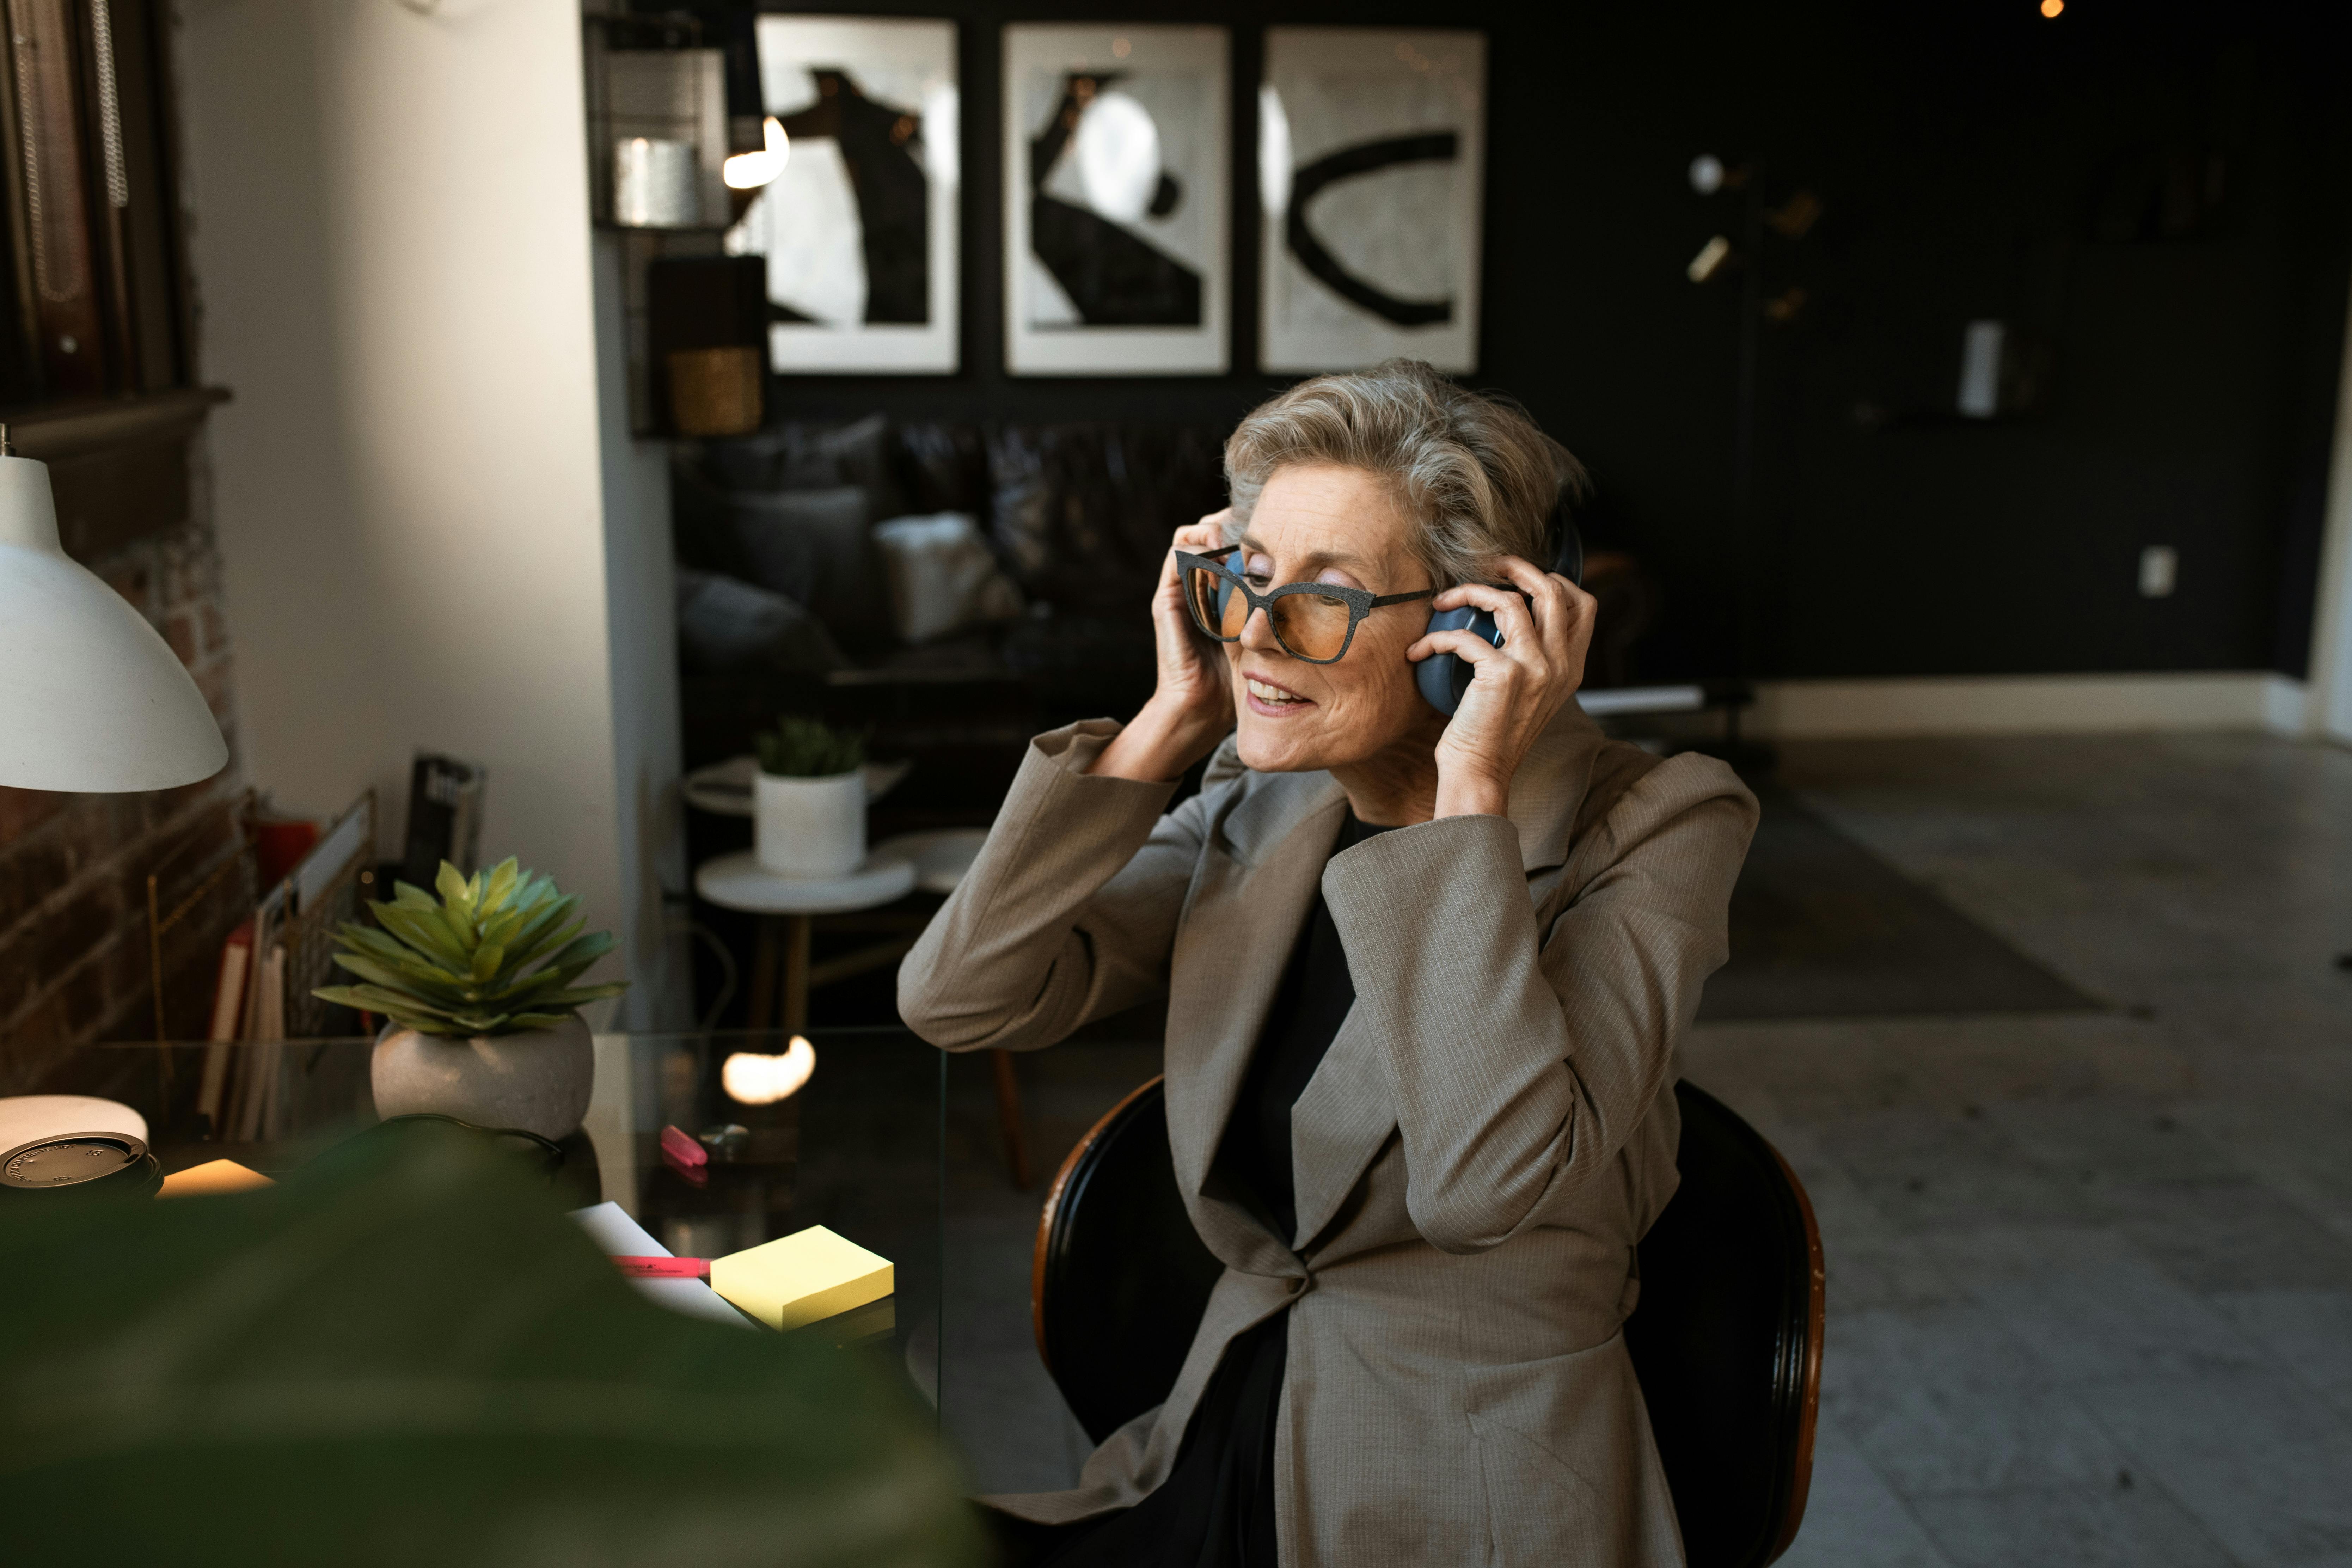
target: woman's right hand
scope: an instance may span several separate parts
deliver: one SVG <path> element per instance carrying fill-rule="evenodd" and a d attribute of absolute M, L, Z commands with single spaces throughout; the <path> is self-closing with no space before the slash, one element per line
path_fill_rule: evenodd
<path fill-rule="evenodd" d="M 1230 732 L 1235 721 L 1230 666 L 1221 648 L 1199 634 L 1184 602 L 1174 551 L 1203 552 L 1223 547 L 1229 508 L 1175 531 L 1151 605 L 1156 646 L 1156 688 L 1150 700 L 1088 769 L 1094 774 L 1160 782 L 1176 779 Z"/>

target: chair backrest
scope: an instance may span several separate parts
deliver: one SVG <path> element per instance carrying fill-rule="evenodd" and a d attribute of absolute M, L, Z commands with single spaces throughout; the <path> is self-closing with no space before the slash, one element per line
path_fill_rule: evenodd
<path fill-rule="evenodd" d="M 1820 1235 L 1802 1185 L 1769 1142 L 1722 1102 L 1685 1081 L 1675 1089 L 1682 1117 L 1678 1191 L 1638 1247 L 1641 1296 L 1624 1331 L 1674 1498 L 1691 1568 L 1761 1568 L 1785 1552 L 1801 1521 L 1810 1479 L 1818 1398 L 1824 1280 Z"/>
<path fill-rule="evenodd" d="M 1722 1103 L 1685 1082 L 1676 1087 L 1683 1121 L 1679 1191 L 1638 1249 L 1643 1291 L 1625 1331 L 1679 1518 L 1689 1568 L 1762 1568 L 1793 1541 L 1806 1504 L 1818 1395 L 1824 1274 L 1818 1230 L 1801 1184 L 1769 1142 Z M 1159 1078 L 1122 1100 L 1069 1152 L 1041 1214 L 1033 1267 L 1033 1318 L 1041 1356 L 1078 1422 L 1097 1442 L 1168 1396 L 1222 1267 L 1192 1231 L 1173 1173 Z"/>
<path fill-rule="evenodd" d="M 1033 1260 L 1033 1321 L 1040 1354 L 1076 1420 L 1097 1444 L 1129 1420 L 1164 1401 L 1174 1384 L 1223 1266 L 1197 1237 L 1175 1179 L 1168 1135 L 1161 1079 L 1154 1078 L 1122 1100 L 1073 1147 L 1054 1181 L 1041 1215 Z"/>

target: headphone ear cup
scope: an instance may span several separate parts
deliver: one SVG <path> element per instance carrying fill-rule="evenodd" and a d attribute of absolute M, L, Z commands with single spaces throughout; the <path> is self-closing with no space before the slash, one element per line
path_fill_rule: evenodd
<path fill-rule="evenodd" d="M 1415 680 L 1421 693 L 1433 708 L 1450 717 L 1458 708 L 1459 695 L 1454 689 L 1454 667 L 1461 663 L 1458 655 L 1441 650 L 1425 658 L 1415 668 Z M 1424 633 L 1450 628 L 1459 612 L 1433 611 L 1424 628 Z"/>
<path fill-rule="evenodd" d="M 1559 546 L 1552 570 L 1579 587 L 1582 587 L 1584 552 L 1580 534 L 1573 523 L 1563 515 L 1559 520 Z"/>
<path fill-rule="evenodd" d="M 1455 713 L 1475 676 L 1475 665 L 1450 651 L 1441 651 L 1423 659 L 1416 668 L 1416 682 L 1426 701 L 1448 717 Z M 1500 647 L 1504 639 L 1491 613 L 1467 605 L 1432 614 L 1425 631 L 1468 630 L 1494 646 Z"/>

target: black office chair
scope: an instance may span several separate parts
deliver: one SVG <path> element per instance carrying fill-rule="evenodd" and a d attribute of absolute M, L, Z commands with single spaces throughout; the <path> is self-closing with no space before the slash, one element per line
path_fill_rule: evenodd
<path fill-rule="evenodd" d="M 1720 1101 L 1685 1082 L 1675 1089 L 1683 1117 L 1679 1191 L 1638 1248 L 1643 1292 L 1625 1331 L 1676 1510 L 1690 1568 L 1764 1568 L 1793 1542 L 1806 1507 L 1818 1399 L 1825 1277 L 1819 1232 L 1801 1184 L 1771 1145 Z M 1193 1233 L 1174 1179 L 1159 1078 L 1130 1093 L 1080 1140 L 1062 1164 L 1041 1214 L 1033 1265 L 1033 1317 L 1040 1354 L 1074 1415 L 1095 1442 L 1168 1396 L 1222 1267 Z"/>

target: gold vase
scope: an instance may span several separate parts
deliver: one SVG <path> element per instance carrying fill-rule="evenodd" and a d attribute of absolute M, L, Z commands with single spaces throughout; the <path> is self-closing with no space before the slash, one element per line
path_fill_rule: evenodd
<path fill-rule="evenodd" d="M 681 436 L 700 437 L 739 436 L 757 430 L 762 422 L 764 353 L 758 347 L 726 347 L 672 351 L 667 356 L 671 420 L 676 432 Z"/>

